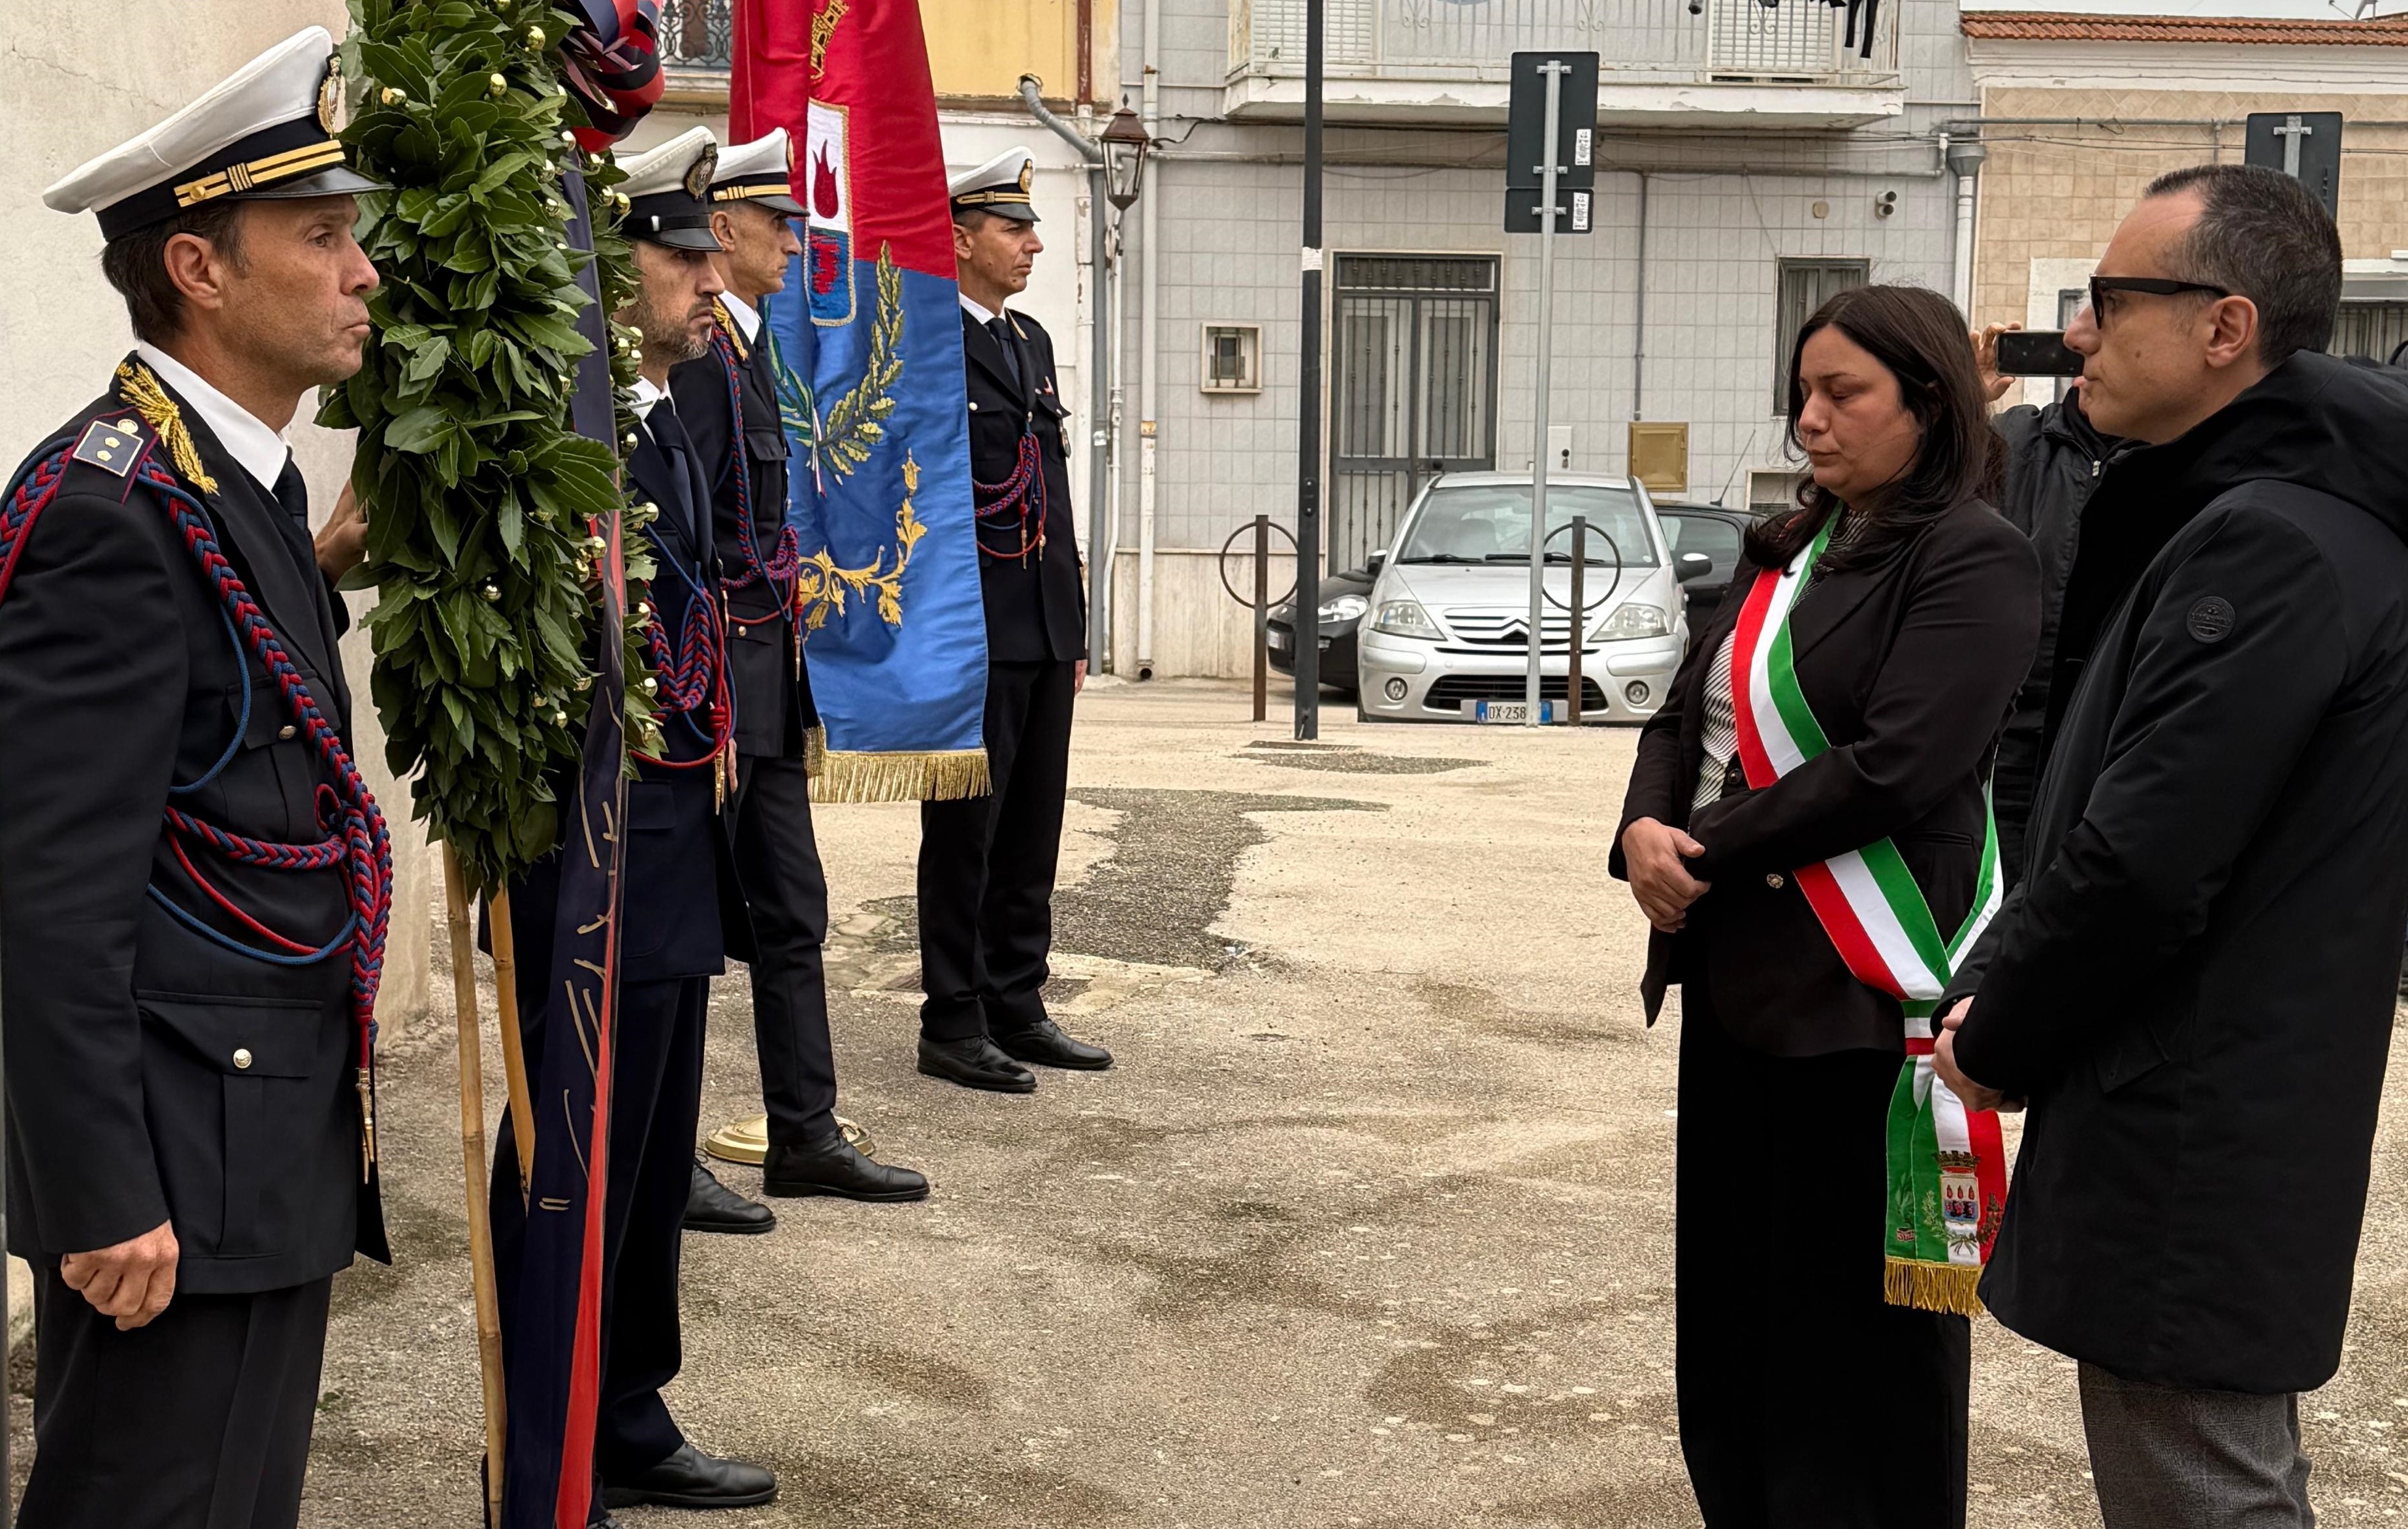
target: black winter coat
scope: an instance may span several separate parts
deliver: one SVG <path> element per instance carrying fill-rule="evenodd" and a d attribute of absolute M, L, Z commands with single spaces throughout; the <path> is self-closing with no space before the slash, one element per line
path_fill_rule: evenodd
<path fill-rule="evenodd" d="M 1978 993 L 1956 1051 L 1968 1076 L 2031 1101 L 2001 1234 L 1981 1293 L 2003 1323 L 2033 1340 L 2140 1382 L 2263 1393 L 2308 1391 L 2331 1378 L 2341 1353 L 2408 905 L 2408 379 L 2302 353 L 2180 440 L 2145 452 L 2154 499 L 2122 498 L 2112 520 L 2093 513 L 2066 595 L 2066 646 L 2097 620 L 2100 636 L 2059 695 L 2031 826 L 2032 867 L 1959 972 L 1953 993 Z"/>
<path fill-rule="evenodd" d="M 1035 511 L 1025 538 L 1017 527 L 980 525 L 978 538 L 990 659 L 996 662 L 1074 661 L 1086 656 L 1084 591 L 1068 476 L 1067 406 L 1059 396 L 1051 338 L 1037 322 L 1014 312 L 1006 316 L 1018 336 L 1022 377 L 1019 381 L 994 336 L 965 309 L 962 313 L 972 478 L 979 484 L 1002 484 L 1015 472 L 1024 436 L 1033 435 L 1042 495 L 1043 548 L 1009 556 L 1034 534 Z"/>
<path fill-rule="evenodd" d="M 127 450 L 67 467 L 56 496 L 22 544 L 13 583 L 0 607 L 0 1011 L 6 1019 L 9 1250 L 36 1262 L 114 1245 L 170 1222 L 179 1245 L 179 1293 L 245 1293 L 294 1286 L 344 1268 L 357 1250 L 386 1257 L 377 1183 L 363 1181 L 349 953 L 310 965 L 272 964 L 236 954 L 168 912 L 165 903 L 252 948 L 265 943 L 219 909 L 179 864 L 162 821 L 170 803 L 205 822 L 253 838 L 298 844 L 321 840 L 315 794 L 326 772 L 258 657 L 231 644 L 221 602 L 158 498 L 124 474 L 138 450 L 170 466 L 171 453 L 114 393 L 80 410 L 63 433 L 80 437 L 88 421 L 132 425 Z M 180 412 L 215 493 L 198 492 L 220 546 L 268 619 L 322 711 L 348 736 L 351 704 L 336 648 L 338 622 L 305 537 L 188 406 Z M 319 947 L 337 936 L 350 914 L 342 869 L 293 872 L 229 864 L 204 850 L 194 862 L 236 906 L 285 937 Z M 223 761 L 210 784 L 171 797 L 170 786 L 196 781 Z"/>
<path fill-rule="evenodd" d="M 2094 502 L 2112 503 L 2115 493 L 2141 489 L 2145 475 L 2117 467 L 2140 447 L 2135 443 L 2099 435 L 2080 409 L 2077 392 L 2065 401 L 2038 407 L 2021 405 L 1995 416 L 1993 423 L 2008 447 L 2008 464 L 1999 513 L 2032 540 L 2041 567 L 2041 628 L 2031 670 L 2017 694 L 1999 746 L 1992 785 L 2003 866 L 2011 885 L 2025 869 L 2025 832 L 2042 760 L 2042 745 L 2057 651 L 2062 606 L 2086 509 Z"/>
<path fill-rule="evenodd" d="M 1904 1022 L 1899 1002 L 1854 979 L 1793 878 L 1796 867 L 1891 837 L 1944 931 L 1954 934 L 1972 906 L 1984 825 L 1984 778 L 2012 693 L 2027 668 L 2037 622 L 2037 565 L 2028 543 L 1982 502 L 1967 500 L 1873 564 L 1815 579 L 1793 610 L 1790 627 L 1799 682 L 1832 748 L 1764 789 L 1733 793 L 1689 815 L 1701 756 L 1702 692 L 1707 675 L 1757 574 L 1742 558 L 1724 604 L 1676 675 L 1665 705 L 1643 729 L 1609 868 L 1627 878 L 1620 833 L 1641 817 L 1685 828 L 1707 850 L 1688 867 L 1713 888 L 1692 907 L 1682 933 L 1652 933 L 1643 991 L 1651 1023 L 1669 983 L 1702 981 L 1732 1038 L 1757 1050 L 1794 1058 L 1860 1048 L 1903 1053 Z"/>

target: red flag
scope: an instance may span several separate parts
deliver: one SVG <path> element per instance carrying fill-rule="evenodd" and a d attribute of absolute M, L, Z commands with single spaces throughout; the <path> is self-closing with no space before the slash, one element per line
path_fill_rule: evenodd
<path fill-rule="evenodd" d="M 796 146 L 810 144 L 810 107 L 842 114 L 849 163 L 828 170 L 852 185 L 873 185 L 879 192 L 850 209 L 851 249 L 874 252 L 890 247 L 896 265 L 951 280 L 955 273 L 941 143 L 934 107 L 934 91 L 916 0 L 808 0 L 808 4 L 736 0 L 729 121 L 731 139 L 747 143 L 782 125 Z M 821 183 L 808 179 L 816 196 Z"/>

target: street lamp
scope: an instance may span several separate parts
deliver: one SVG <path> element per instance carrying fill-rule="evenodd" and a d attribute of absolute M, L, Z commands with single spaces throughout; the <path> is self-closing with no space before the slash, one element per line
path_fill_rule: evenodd
<path fill-rule="evenodd" d="M 1139 198 L 1145 164 L 1153 142 L 1136 112 L 1125 106 L 1112 116 L 1101 136 L 1108 184 L 1107 197 L 1117 211 L 1125 212 Z"/>

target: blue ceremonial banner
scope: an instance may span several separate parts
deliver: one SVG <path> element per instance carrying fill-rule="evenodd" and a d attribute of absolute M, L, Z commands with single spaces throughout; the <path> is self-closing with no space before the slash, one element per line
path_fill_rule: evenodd
<path fill-rule="evenodd" d="M 809 211 L 804 251 L 764 309 L 796 460 L 789 513 L 803 554 L 796 593 L 813 696 L 824 727 L 824 759 L 813 794 L 823 800 L 876 801 L 966 797 L 989 790 L 982 730 L 986 663 L 984 617 L 972 506 L 959 307 L 935 97 L 915 0 L 851 0 L 850 4 L 739 7 L 730 119 L 732 137 L 746 142 L 781 125 L 802 149 L 793 180 Z"/>

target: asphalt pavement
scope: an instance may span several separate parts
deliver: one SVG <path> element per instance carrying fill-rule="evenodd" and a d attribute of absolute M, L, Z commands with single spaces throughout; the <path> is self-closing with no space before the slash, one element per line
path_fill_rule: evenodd
<path fill-rule="evenodd" d="M 1209 682 L 1105 683 L 1082 700 L 1058 919 L 1054 1013 L 1120 1060 L 1105 1074 L 1044 1073 L 1033 1097 L 969 1093 L 914 1073 L 913 807 L 823 807 L 817 821 L 835 906 L 830 982 L 844 1110 L 873 1132 L 880 1155 L 929 1173 L 935 1195 L 915 1207 L 781 1200 L 773 1235 L 685 1239 L 685 1365 L 668 1398 L 697 1444 L 772 1464 L 782 1484 L 776 1506 L 716 1515 L 624 1512 L 625 1524 L 1201 1529 L 1353 1525 L 1673 1529 L 1697 1522 L 1681 1465 L 1672 1387 L 1671 1185 L 1677 1007 L 1651 1032 L 1636 998 L 1645 925 L 1605 865 L 1636 736 L 1630 730 L 1362 726 L 1333 702 L 1317 748 L 1295 745 L 1283 711 L 1254 725 L 1243 688 Z M 330 1529 L 474 1524 L 479 1421 L 452 1045 L 444 1016 L 388 1042 L 380 1130 L 397 1264 L 340 1278 L 304 1523 Z M 2303 1406 L 2324 1523 L 2375 1524 L 2408 1508 L 2408 1189 L 2395 1057 L 2349 1352 L 2340 1378 Z M 1982 1321 L 1974 1344 L 1973 1525 L 2093 1526 L 2071 1365 Z M 715 987 L 705 1127 L 760 1108 L 741 968 Z M 1731 1242 L 1779 1273 L 1781 1210 L 1731 1185 Z M 724 1169 L 728 1183 L 757 1193 L 757 1172 Z"/>

